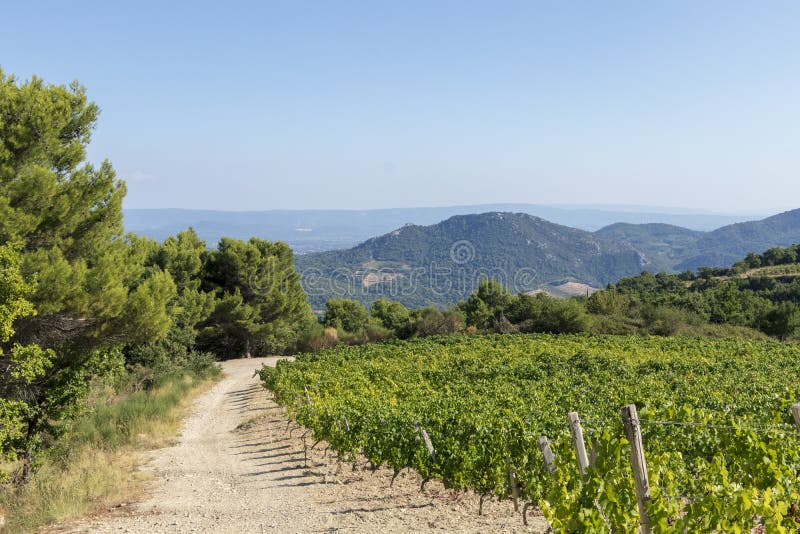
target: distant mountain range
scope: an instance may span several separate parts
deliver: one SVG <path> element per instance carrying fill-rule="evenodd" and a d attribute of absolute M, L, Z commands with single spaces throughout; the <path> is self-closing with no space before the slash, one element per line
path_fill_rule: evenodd
<path fill-rule="evenodd" d="M 733 223 L 746 221 L 752 218 L 747 216 L 641 206 L 553 206 L 526 204 L 489 204 L 446 207 L 363 210 L 282 210 L 241 212 L 169 209 L 129 209 L 124 211 L 126 230 L 160 240 L 191 226 L 212 247 L 224 236 L 246 239 L 253 236 L 275 241 L 286 241 L 298 254 L 351 247 L 371 237 L 389 232 L 406 224 L 431 225 L 456 215 L 464 215 L 489 212 L 513 212 L 534 215 L 552 222 L 588 231 L 594 231 L 613 223 L 664 223 L 702 231 L 710 230 Z"/>
<path fill-rule="evenodd" d="M 662 223 L 614 223 L 592 232 L 561 225 L 524 213 L 495 212 L 454 216 L 431 226 L 407 225 L 379 237 L 372 238 L 350 249 L 297 255 L 296 264 L 313 307 L 319 310 L 330 297 L 343 296 L 369 303 L 380 297 L 392 298 L 413 307 L 428 305 L 446 305 L 469 295 L 483 276 L 501 279 L 512 291 L 531 291 L 542 288 L 564 287 L 565 283 L 585 284 L 589 287 L 601 287 L 622 277 L 638 274 L 643 270 L 675 272 L 706 266 L 728 266 L 751 252 L 760 252 L 774 246 L 787 246 L 800 242 L 800 213 L 799 209 L 759 220 L 729 224 L 712 231 L 703 231 Z"/>
<path fill-rule="evenodd" d="M 664 224 L 614 224 L 601 229 L 595 233 L 630 245 L 643 253 L 648 262 L 648 269 L 655 271 L 675 271 L 694 270 L 700 267 L 727 267 L 751 252 L 761 252 L 775 246 L 787 246 L 800 242 L 800 208 L 759 220 L 730 224 L 709 232 L 701 232 Z"/>

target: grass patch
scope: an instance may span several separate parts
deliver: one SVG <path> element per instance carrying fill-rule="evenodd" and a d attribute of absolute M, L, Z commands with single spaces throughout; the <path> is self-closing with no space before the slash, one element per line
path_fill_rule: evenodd
<path fill-rule="evenodd" d="M 200 372 L 183 372 L 162 377 L 148 390 L 114 394 L 100 386 L 94 389 L 88 410 L 65 426 L 63 436 L 38 458 L 35 473 L 27 484 L 18 487 L 8 486 L 0 488 L 0 518 L 0 532 L 31 532 L 44 525 L 64 521 L 107 509 L 128 501 L 141 492 L 144 476 L 136 470 L 141 451 L 165 446 L 176 436 L 186 411 L 195 397 L 213 384 L 221 374 L 217 365 Z"/>

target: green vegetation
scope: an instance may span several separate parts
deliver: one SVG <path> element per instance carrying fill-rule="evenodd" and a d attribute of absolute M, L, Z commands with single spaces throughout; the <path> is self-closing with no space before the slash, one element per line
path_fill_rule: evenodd
<path fill-rule="evenodd" d="M 349 332 L 357 332 L 365 330 L 367 328 L 369 320 L 367 311 L 359 302 L 346 299 L 331 299 L 326 304 L 326 310 L 324 320 L 326 326 Z"/>
<path fill-rule="evenodd" d="M 247 242 L 223 238 L 216 251 L 208 253 L 204 258 L 202 286 L 217 298 L 218 302 L 212 314 L 201 326 L 200 345 L 224 358 L 281 353 L 292 349 L 304 325 L 314 320 L 293 264 L 292 250 L 283 243 L 274 243 L 254 238 Z"/>
<path fill-rule="evenodd" d="M 28 399 L 13 393 L 24 390 L 46 373 L 47 368 L 51 366 L 54 355 L 52 351 L 47 351 L 36 345 L 25 346 L 15 343 L 10 349 L 0 350 L 0 365 L 2 369 L 0 385 L 0 451 L 0 459 L 17 460 L 18 450 L 17 443 L 24 439 L 24 426 L 33 409 Z M 17 318 L 33 315 L 35 311 L 32 304 L 24 298 L 30 291 L 29 286 L 24 280 L 19 271 L 19 256 L 17 251 L 4 244 L 0 249 L 0 342 L 7 344 L 14 334 L 13 323 Z M 4 482 L 8 475 L 0 470 L 0 483 Z"/>
<path fill-rule="evenodd" d="M 595 234 L 624 243 L 642 252 L 648 262 L 648 268 L 653 271 L 676 272 L 699 269 L 704 266 L 728 267 L 750 252 L 764 250 L 774 247 L 787 246 L 800 241 L 800 210 L 796 209 L 760 220 L 727 225 L 710 232 L 700 232 L 665 224 L 634 224 L 616 223 L 601 229 Z"/>
<path fill-rule="evenodd" d="M 508 498 L 513 494 L 507 469 L 514 469 L 522 498 L 540 506 L 557 532 L 636 531 L 638 520 L 628 446 L 619 415 L 621 406 L 632 402 L 638 405 L 652 495 L 646 509 L 657 532 L 744 532 L 761 523 L 772 533 L 795 529 L 800 503 L 800 443 L 788 406 L 800 400 L 800 348 L 796 344 L 739 340 L 571 335 L 493 335 L 440 338 L 341 348 L 305 355 L 260 372 L 266 386 L 301 424 L 313 430 L 314 438 L 327 440 L 345 458 L 361 453 L 373 463 L 394 469 L 413 468 L 426 478 L 437 478 L 453 489 L 471 488 L 484 495 Z M 598 456 L 583 480 L 578 474 L 566 414 L 576 410 L 584 421 L 585 437 Z M 536 441 L 544 434 L 553 442 L 558 470 L 554 478 L 547 473 Z M 436 454 L 429 455 L 421 431 L 428 434 Z"/>
<path fill-rule="evenodd" d="M 308 324 L 315 324 L 294 267 L 292 251 L 284 244 L 254 239 L 246 243 L 226 238 L 211 252 L 190 228 L 160 243 L 123 232 L 121 204 L 126 191 L 108 160 L 97 166 L 86 163 L 86 151 L 99 111 L 76 82 L 68 87 L 46 84 L 38 78 L 22 83 L 0 71 L 0 485 L 2 508 L 12 508 L 11 524 L 29 527 L 62 514 L 62 506 L 81 511 L 93 498 L 114 487 L 118 472 L 99 469 L 85 480 L 71 474 L 71 466 L 91 457 L 92 452 L 129 446 L 138 429 L 176 417 L 174 408 L 196 380 L 215 372 L 214 359 L 294 350 Z M 96 383 L 114 384 L 108 404 L 88 402 Z M 84 483 L 86 496 L 74 501 Z M 176 377 L 169 384 L 162 377 Z"/>
<path fill-rule="evenodd" d="M 157 377 L 120 373 L 106 378 L 105 382 L 95 381 L 80 416 L 61 422 L 63 438 L 36 458 L 35 471 L 26 484 L 8 488 L 0 493 L 0 515 L 5 515 L 9 532 L 35 531 L 39 526 L 80 516 L 127 501 L 138 491 L 135 452 L 141 448 L 155 448 L 164 446 L 177 430 L 192 396 L 202 390 L 202 386 L 219 375 L 218 366 L 205 366 Z M 151 382 L 147 389 L 142 389 L 143 381 Z"/>
<path fill-rule="evenodd" d="M 773 248 L 760 255 L 754 254 L 726 269 L 700 269 L 699 274 L 688 272 L 680 274 L 653 274 L 645 272 L 636 277 L 621 279 L 606 290 L 593 294 L 587 305 L 591 312 L 619 319 L 623 318 L 638 321 L 654 333 L 668 335 L 675 333 L 686 325 L 727 325 L 742 329 L 747 328 L 755 329 L 780 339 L 788 339 L 795 336 L 799 327 L 800 278 L 793 274 L 799 271 L 797 245 L 786 248 Z"/>
<path fill-rule="evenodd" d="M 223 238 L 213 250 L 190 228 L 159 242 L 123 232 L 121 207 L 126 188 L 107 161 L 95 167 L 86 161 L 86 150 L 99 113 L 80 85 L 52 86 L 36 78 L 24 83 L 0 72 L 0 504 L 14 528 L 25 529 L 89 509 L 127 484 L 119 463 L 147 427 L 161 440 L 174 423 L 183 397 L 216 372 L 215 359 L 330 349 L 318 358 L 307 356 L 263 376 L 284 403 L 305 387 L 314 387 L 315 409 L 299 408 L 298 418 L 343 451 L 363 450 L 374 462 L 413 467 L 458 487 L 473 487 L 486 494 L 506 495 L 500 459 L 506 449 L 525 480 L 525 495 L 543 505 L 557 526 L 566 516 L 597 520 L 585 502 L 607 502 L 607 519 L 626 525 L 630 496 L 620 466 L 613 463 L 624 445 L 615 429 L 597 437 L 606 474 L 615 473 L 602 489 L 561 474 L 554 482 L 542 477 L 528 447 L 534 429 L 562 439 L 556 420 L 559 410 L 578 409 L 602 418 L 626 399 L 635 399 L 649 415 L 762 423 L 785 422 L 785 405 L 798 391 L 779 383 L 779 368 L 788 376 L 796 375 L 796 345 L 743 341 L 768 335 L 784 341 L 796 338 L 800 324 L 800 255 L 796 246 L 753 254 L 730 268 L 712 268 L 680 274 L 639 274 L 645 262 L 628 228 L 617 228 L 614 236 L 579 231 L 525 215 L 500 213 L 454 217 L 431 227 L 408 226 L 347 251 L 297 257 L 285 243 Z M 704 452 L 683 442 L 680 432 L 664 432 L 664 449 L 653 449 L 663 491 L 701 492 L 700 482 L 718 489 L 704 491 L 750 499 L 754 514 L 776 518 L 767 500 L 767 487 L 783 499 L 795 490 L 787 462 L 796 460 L 794 444 L 740 435 L 738 446 L 721 434 L 703 434 Z M 592 296 L 562 300 L 524 293 L 548 281 L 577 279 L 602 284 L 628 275 Z M 685 334 L 741 338 L 730 342 L 594 337 L 467 336 L 474 333 L 553 333 Z M 679 261 L 663 243 L 698 238 L 687 250 L 708 255 L 707 238 L 661 228 L 660 261 Z M 435 434 L 440 457 L 427 460 L 406 428 L 417 419 Z M 690 521 L 711 513 L 703 502 L 674 508 L 654 508 L 653 513 L 666 521 Z M 312 300 L 323 319 L 313 316 L 295 264 L 318 274 Z M 788 236 L 792 213 L 766 220 L 777 240 Z M 394 340 L 451 334 L 463 336 L 404 344 Z M 688 476 L 709 467 L 725 480 Z M 759 478 L 751 469 L 765 455 L 770 459 Z M 343 416 L 356 431 L 343 434 L 338 425 Z M 343 290 L 357 299 L 326 299 Z M 654 229 L 637 228 L 639 242 Z M 334 347 L 370 343 L 360 350 Z M 672 451 L 685 454 L 678 463 Z"/>
<path fill-rule="evenodd" d="M 352 298 L 367 306 L 381 298 L 398 301 L 411 308 L 430 306 L 444 308 L 470 296 L 483 278 L 495 278 L 513 292 L 530 291 L 548 282 L 566 279 L 575 279 L 600 287 L 621 277 L 638 274 L 645 266 L 639 253 L 631 246 L 588 232 L 555 224 L 530 215 L 515 213 L 486 213 L 478 215 L 456 216 L 431 226 L 408 225 L 388 234 L 371 239 L 351 249 L 300 255 L 295 260 L 299 271 L 305 274 L 303 282 L 313 309 L 322 310 L 327 300 L 340 297 Z"/>
<path fill-rule="evenodd" d="M 431 307 L 410 311 L 400 302 L 378 299 L 369 312 L 357 300 L 331 299 L 327 304 L 324 325 L 337 329 L 346 345 L 394 338 L 405 339 L 435 335 L 476 332 L 493 333 L 570 333 L 589 332 L 597 334 L 681 336 L 758 339 L 769 336 L 782 340 L 794 339 L 800 331 L 800 271 L 800 264 L 796 263 L 798 246 L 773 248 L 761 255 L 754 254 L 726 269 L 701 269 L 699 273 L 653 274 L 646 271 L 635 277 L 624 278 L 589 297 L 558 299 L 542 293 L 512 293 L 498 280 L 482 279 L 470 296 L 444 311 Z M 297 347 L 304 351 L 330 346 L 320 341 L 324 335 L 321 327 L 309 330 Z"/>

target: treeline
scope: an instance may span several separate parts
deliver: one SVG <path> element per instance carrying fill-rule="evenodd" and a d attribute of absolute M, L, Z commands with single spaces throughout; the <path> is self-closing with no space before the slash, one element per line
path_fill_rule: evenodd
<path fill-rule="evenodd" d="M 302 339 L 298 348 L 311 351 L 329 347 L 338 343 L 359 344 L 384 340 L 388 338 L 408 339 L 413 337 L 484 332 L 512 333 L 517 332 L 577 333 L 589 330 L 592 321 L 584 304 L 576 299 L 556 299 L 543 294 L 531 295 L 523 293 L 514 295 L 497 280 L 483 279 L 471 297 L 445 310 L 432 307 L 410 310 L 401 303 L 384 299 L 374 302 L 369 311 L 358 301 L 340 298 L 328 300 L 325 313 L 319 324 L 313 325 Z"/>
<path fill-rule="evenodd" d="M 133 384 L 136 389 L 149 388 L 160 376 L 181 371 L 203 374 L 215 368 L 214 359 L 293 351 L 307 325 L 315 322 L 293 265 L 293 254 L 287 245 L 255 239 L 245 242 L 224 238 L 213 251 L 190 229 L 160 243 L 124 232 L 121 207 L 126 188 L 107 160 L 97 166 L 86 163 L 86 149 L 98 117 L 99 108 L 88 100 L 83 87 L 48 85 L 38 78 L 22 83 L 0 71 L 0 472 L 0 479 L 28 480 L 39 453 L 63 438 L 70 420 L 81 411 L 94 383 L 114 376 L 116 387 Z"/>
<path fill-rule="evenodd" d="M 682 325 L 704 323 L 754 329 L 782 340 L 793 337 L 800 327 L 800 246 L 793 245 L 787 248 L 772 248 L 761 254 L 750 254 L 743 260 L 726 269 L 700 268 L 697 273 L 689 272 L 678 274 L 653 274 L 645 272 L 636 277 L 621 279 L 606 290 L 592 295 L 588 303 L 589 311 L 615 319 L 608 322 L 609 329 L 625 331 L 625 319 L 640 318 L 655 328 L 656 333 L 669 335 L 679 331 Z"/>
<path fill-rule="evenodd" d="M 729 268 L 702 268 L 698 271 L 699 277 L 704 278 L 715 276 L 732 276 L 744 274 L 754 269 L 786 265 L 800 264 L 800 245 L 795 244 L 786 248 L 774 247 L 767 250 L 763 254 L 749 253 L 746 257 Z M 692 273 L 687 273 L 690 279 L 696 278 Z"/>

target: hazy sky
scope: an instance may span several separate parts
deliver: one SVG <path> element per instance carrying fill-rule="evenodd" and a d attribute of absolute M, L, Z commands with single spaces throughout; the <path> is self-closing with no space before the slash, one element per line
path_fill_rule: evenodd
<path fill-rule="evenodd" d="M 130 187 L 125 207 L 172 207 L 231 209 L 400 207 L 496 202 L 649 204 L 725 211 L 800 208 L 800 1 L 537 2 L 471 1 L 467 0 L 283 2 L 126 2 L 9 2 L 1 8 L 0 68 L 25 80 L 34 74 L 56 84 L 78 79 L 103 110 L 89 153 L 93 162 L 109 158 Z"/>

